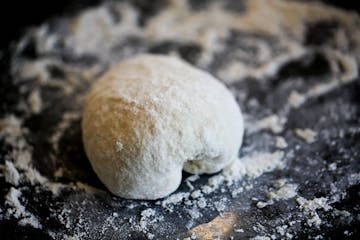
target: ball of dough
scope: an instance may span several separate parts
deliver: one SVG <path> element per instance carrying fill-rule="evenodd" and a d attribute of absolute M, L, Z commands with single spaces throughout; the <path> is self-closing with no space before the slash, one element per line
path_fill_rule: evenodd
<path fill-rule="evenodd" d="M 234 98 L 224 85 L 209 74 L 193 67 L 179 59 L 173 57 L 157 55 L 140 55 L 122 62 L 114 67 L 99 79 L 93 86 L 89 94 L 83 114 L 82 123 L 83 141 L 86 153 L 96 174 L 112 193 L 123 198 L 138 199 L 156 199 L 164 197 L 176 190 L 181 182 L 182 170 L 196 174 L 218 172 L 237 158 L 238 151 L 242 143 L 243 131 L 243 121 L 240 109 Z"/>

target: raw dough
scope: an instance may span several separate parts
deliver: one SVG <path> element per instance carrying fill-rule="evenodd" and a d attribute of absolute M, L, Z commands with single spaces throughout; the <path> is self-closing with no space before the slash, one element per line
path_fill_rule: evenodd
<path fill-rule="evenodd" d="M 109 71 L 95 83 L 89 94 L 82 121 L 83 141 L 86 153 L 97 175 L 112 193 L 125 198 L 138 199 L 156 199 L 164 197 L 176 190 L 181 182 L 182 170 L 196 174 L 218 172 L 237 158 L 238 151 L 242 143 L 243 131 L 243 121 L 239 106 L 225 86 L 209 74 L 197 69 L 182 61 L 173 57 L 157 55 L 141 55 L 122 62 Z"/>

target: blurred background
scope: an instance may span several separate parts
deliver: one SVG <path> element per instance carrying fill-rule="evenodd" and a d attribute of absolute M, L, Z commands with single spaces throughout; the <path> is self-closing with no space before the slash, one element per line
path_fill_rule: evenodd
<path fill-rule="evenodd" d="M 14 1 L 4 1 L 0 3 L 1 15 L 0 28 L 2 31 L 0 42 L 0 50 L 7 46 L 10 41 L 19 37 L 21 33 L 26 27 L 34 25 L 35 26 L 42 23 L 47 19 L 52 17 L 72 14 L 85 6 L 95 6 L 103 1 L 99 0 L 74 0 L 48 1 L 44 0 L 28 1 L 12 0 Z M 355 10 L 359 12 L 359 1 L 353 0 L 323 0 L 324 3 L 339 7 L 339 8 Z M 146 0 L 135 0 L 132 2 L 136 2 L 136 5 L 142 5 L 146 11 L 146 9 L 151 9 L 151 5 L 156 5 L 156 2 L 163 0 L 148 1 Z M 304 2 L 309 2 L 309 0 L 304 0 Z M 194 0 L 198 2 L 203 0 Z"/>

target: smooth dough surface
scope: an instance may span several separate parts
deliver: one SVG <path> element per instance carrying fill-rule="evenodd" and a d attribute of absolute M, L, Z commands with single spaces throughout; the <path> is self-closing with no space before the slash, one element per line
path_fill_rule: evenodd
<path fill-rule="evenodd" d="M 182 170 L 197 174 L 218 172 L 237 158 L 238 151 L 242 143 L 243 131 L 243 121 L 240 109 L 234 98 L 226 87 L 211 75 L 188 64 L 174 57 L 158 55 L 140 55 L 124 61 L 112 68 L 94 84 L 89 94 L 83 114 L 82 123 L 83 141 L 86 153 L 96 174 L 111 192 L 121 197 L 135 199 L 156 199 L 164 197 L 176 190 L 181 182 Z"/>

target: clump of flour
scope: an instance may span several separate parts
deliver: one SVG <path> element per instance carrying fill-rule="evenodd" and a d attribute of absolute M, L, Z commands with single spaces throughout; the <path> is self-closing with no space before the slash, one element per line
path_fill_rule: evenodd
<path fill-rule="evenodd" d="M 13 217 L 17 219 L 19 219 L 19 224 L 24 226 L 25 225 L 29 225 L 35 228 L 37 228 L 41 229 L 42 227 L 38 220 L 34 215 L 27 211 L 25 207 L 20 201 L 21 193 L 18 189 L 11 187 L 9 191 L 5 197 L 5 204 L 11 207 L 7 209 L 6 214 L 7 217 Z"/>
<path fill-rule="evenodd" d="M 313 143 L 315 140 L 317 133 L 312 130 L 307 128 L 308 129 L 295 129 L 295 132 L 296 136 L 302 139 L 308 143 Z"/>
<path fill-rule="evenodd" d="M 297 191 L 298 185 L 293 183 L 287 183 L 287 179 L 281 179 L 276 181 L 273 185 L 275 189 L 266 193 L 268 200 L 264 202 L 265 201 L 261 201 L 257 202 L 256 206 L 259 208 L 263 208 L 269 205 L 271 205 L 280 200 L 286 200 L 294 197 L 297 195 Z"/>
<path fill-rule="evenodd" d="M 328 203 L 328 199 L 323 197 L 319 198 L 315 198 L 311 200 L 306 199 L 302 197 L 297 197 L 296 201 L 299 205 L 300 209 L 302 209 L 308 216 L 307 223 L 310 227 L 313 226 L 319 228 L 322 222 L 322 221 L 318 214 L 316 210 L 321 209 L 328 211 L 332 209 L 332 208 Z"/>

